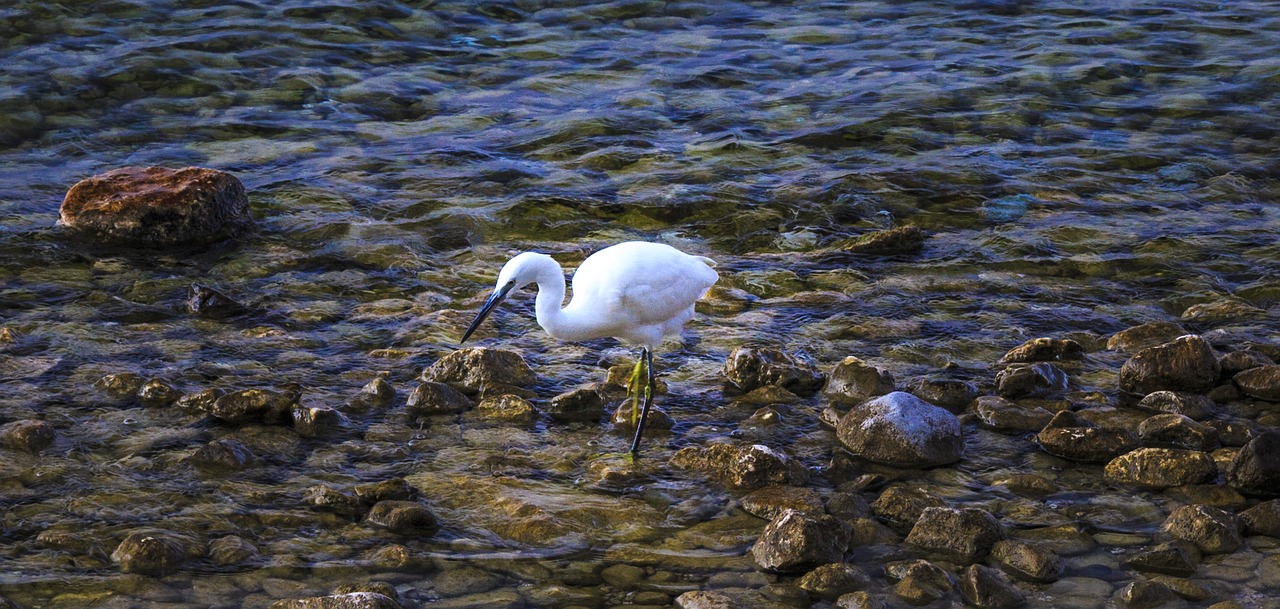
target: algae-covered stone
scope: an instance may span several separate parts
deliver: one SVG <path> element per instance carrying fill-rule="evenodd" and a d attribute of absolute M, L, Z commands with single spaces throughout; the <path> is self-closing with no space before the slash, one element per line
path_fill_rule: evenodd
<path fill-rule="evenodd" d="M 1216 356 L 1209 344 L 1201 337 L 1194 335 L 1185 335 L 1163 344 L 1141 350 L 1122 365 L 1120 372 L 1120 389 L 1126 393 L 1144 396 L 1152 392 L 1161 390 L 1201 392 L 1211 389 L 1218 381 L 1220 369 Z"/>
<path fill-rule="evenodd" d="M 1217 508 L 1203 505 L 1186 505 L 1175 509 L 1161 527 L 1173 537 L 1195 544 L 1205 554 L 1232 553 L 1243 545 L 1238 518 L 1233 514 Z"/>
<path fill-rule="evenodd" d="M 1084 348 L 1077 342 L 1071 339 L 1037 338 L 1028 341 L 1010 350 L 998 362 L 1003 364 L 1070 361 L 1082 360 L 1084 356 Z"/>
<path fill-rule="evenodd" d="M 723 367 L 723 373 L 727 380 L 738 390 L 745 393 L 769 385 L 781 387 L 797 395 L 804 396 L 812 395 L 821 389 L 826 377 L 812 365 L 780 350 L 768 348 L 737 347 L 730 353 Z"/>
<path fill-rule="evenodd" d="M 9 422 L 0 427 L 0 446 L 13 450 L 36 454 L 54 443 L 56 436 L 53 426 L 43 420 L 27 419 Z"/>
<path fill-rule="evenodd" d="M 925 468 L 953 463 L 960 460 L 963 447 L 963 439 L 959 421 L 955 415 L 905 392 L 893 392 L 858 405 L 841 419 L 837 429 L 837 436 L 842 445 L 853 454 L 869 461 L 900 467 Z"/>
<path fill-rule="evenodd" d="M 742 489 L 755 489 L 773 485 L 800 485 L 808 480 L 807 470 L 800 463 L 789 458 L 786 454 L 763 445 L 753 445 L 742 447 L 726 444 L 714 444 L 706 447 L 692 446 L 682 449 L 671 457 L 670 466 L 680 469 L 691 469 L 705 472 L 713 479 L 731 488 Z"/>
<path fill-rule="evenodd" d="M 822 564 L 842 562 L 843 556 L 849 545 L 850 533 L 848 525 L 828 515 L 812 516 L 793 510 L 786 510 L 767 525 L 750 552 L 757 565 L 764 570 L 774 572 L 791 572 L 802 571 Z"/>
<path fill-rule="evenodd" d="M 428 507 L 418 502 L 394 500 L 383 500 L 375 504 L 364 518 L 366 523 L 385 528 L 395 533 L 409 535 L 416 535 L 427 537 L 434 535 L 439 529 L 439 519 Z"/>
<path fill-rule="evenodd" d="M 445 356 L 424 370 L 420 380 L 432 382 L 447 383 L 458 386 L 468 393 L 479 393 L 486 385 L 499 384 L 526 387 L 533 385 L 536 380 L 536 375 L 532 369 L 518 353 L 507 350 L 478 347 L 457 350 Z"/>
<path fill-rule="evenodd" d="M 1237 373 L 1232 379 L 1233 383 L 1246 395 L 1262 400 L 1280 402 L 1280 365 L 1268 365 L 1251 368 Z"/>
<path fill-rule="evenodd" d="M 1151 490 L 1158 490 L 1170 487 L 1208 482 L 1217 477 L 1217 468 L 1213 460 L 1208 454 L 1198 451 L 1161 448 L 1138 448 L 1115 458 L 1106 465 L 1103 476 L 1109 483 Z"/>
<path fill-rule="evenodd" d="M 1003 537 L 1003 531 L 994 516 L 984 510 L 973 508 L 930 507 L 923 510 L 906 539 L 906 543 L 913 545 L 924 551 L 939 554 L 962 563 L 971 563 L 986 556 L 994 543 Z"/>
<path fill-rule="evenodd" d="M 177 570 L 184 562 L 187 556 L 187 549 L 182 538 L 166 532 L 159 531 L 131 532 L 120 543 L 111 556 L 112 561 L 118 564 L 122 572 L 161 575 Z"/>
<path fill-rule="evenodd" d="M 885 369 L 873 366 L 856 357 L 848 356 L 836 365 L 828 375 L 828 380 L 823 392 L 825 396 L 837 402 L 856 403 L 895 391 L 895 381 L 892 373 Z"/>

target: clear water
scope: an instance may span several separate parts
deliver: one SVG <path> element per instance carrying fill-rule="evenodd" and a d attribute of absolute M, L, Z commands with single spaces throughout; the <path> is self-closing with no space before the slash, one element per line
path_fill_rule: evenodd
<path fill-rule="evenodd" d="M 990 389 L 997 357 L 1029 337 L 1075 337 L 1092 352 L 1076 387 L 1111 399 L 1122 355 L 1101 349 L 1110 333 L 1149 320 L 1175 320 L 1189 305 L 1232 299 L 1251 307 L 1249 314 L 1186 324 L 1226 347 L 1280 336 L 1280 213 L 1276 165 L 1280 128 L 1280 6 L 1273 2 L 533 2 L 54 2 L 11 1 L 0 10 L 0 321 L 18 337 L 0 348 L 0 422 L 37 417 L 53 423 L 59 440 L 39 457 L 4 450 L 0 459 L 0 592 L 28 606 L 265 606 L 278 599 L 329 593 L 338 582 L 391 581 L 413 602 L 453 595 L 458 572 L 496 575 L 473 588 L 535 606 L 615 606 L 639 594 L 603 583 L 601 569 L 623 563 L 647 568 L 641 600 L 662 605 L 684 589 L 763 586 L 744 552 L 764 523 L 737 510 L 735 494 L 663 465 L 675 449 L 720 440 L 782 446 L 817 472 L 832 459 L 834 438 L 816 425 L 821 399 L 783 407 L 780 425 L 759 427 L 721 391 L 720 364 L 736 345 L 769 343 L 828 366 L 853 354 L 890 369 L 903 385 L 928 375 L 970 379 Z M 683 337 L 657 358 L 672 393 L 659 400 L 678 422 L 673 435 L 655 436 L 631 486 L 598 484 L 627 440 L 604 425 L 487 427 L 462 419 L 412 425 L 400 410 L 419 370 L 450 350 L 509 254 L 530 248 L 554 254 L 570 268 L 600 246 L 627 239 L 659 240 L 718 260 L 722 286 Z M 248 187 L 259 231 L 241 243 L 193 252 L 96 250 L 67 239 L 54 225 L 61 196 L 74 181 L 121 165 L 210 166 L 235 173 Z M 970 428 L 966 461 L 915 481 L 954 501 L 1002 512 L 1021 504 L 991 484 L 1011 471 L 1056 476 L 1065 493 L 1036 506 L 1051 521 L 1080 521 L 1149 538 L 1175 501 L 1167 495 L 1123 492 L 1102 485 L 1099 468 L 1049 460 L 1028 441 Z M 111 403 L 91 387 L 105 373 L 130 372 L 166 379 L 182 389 L 303 386 L 304 403 L 345 408 L 361 386 L 383 370 L 401 393 L 392 407 L 349 413 L 357 429 L 332 439 L 302 439 L 281 428 L 226 428 L 170 410 Z M 447 525 L 435 539 L 405 539 L 312 512 L 300 499 L 316 483 L 342 487 L 401 476 L 418 486 Z M 561 345 L 535 327 L 529 296 L 513 299 L 478 338 L 522 352 L 540 374 L 536 403 L 604 376 L 599 364 L 633 356 L 612 341 Z M 233 532 L 258 546 L 263 563 L 227 572 L 200 558 L 159 580 L 119 574 L 107 557 L 125 533 L 148 526 L 183 533 L 199 544 Z M 1113 537 L 1073 562 L 1066 583 L 1031 591 L 1031 606 L 1100 606 L 1129 579 Z M 253 447 L 265 463 L 232 478 L 200 477 L 182 459 L 214 437 L 233 437 Z M 840 251 L 850 237 L 910 223 L 930 234 L 921 254 L 870 258 Z M 245 319 L 212 322 L 185 313 L 186 288 L 198 280 L 262 311 Z M 1200 576 L 1246 598 L 1260 587 L 1251 570 L 1272 548 L 1209 559 Z M 377 552 L 400 543 L 413 560 L 390 566 Z M 45 531 L 75 531 L 84 543 L 52 543 Z"/>

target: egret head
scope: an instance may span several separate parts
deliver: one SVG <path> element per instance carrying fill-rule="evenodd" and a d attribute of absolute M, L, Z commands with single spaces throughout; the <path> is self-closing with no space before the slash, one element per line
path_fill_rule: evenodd
<path fill-rule="evenodd" d="M 548 255 L 532 252 L 524 252 L 510 259 L 500 271 L 493 293 L 483 306 L 460 340 L 463 344 L 497 305 L 501 304 L 512 292 L 531 283 L 536 283 L 549 268 L 559 269 L 558 265 Z"/>

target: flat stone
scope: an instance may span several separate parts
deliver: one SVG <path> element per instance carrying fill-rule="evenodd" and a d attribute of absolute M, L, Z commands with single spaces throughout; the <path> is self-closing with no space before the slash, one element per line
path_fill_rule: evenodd
<path fill-rule="evenodd" d="M 925 239 L 925 234 L 919 227 L 912 225 L 906 225 L 886 230 L 874 231 L 845 242 L 838 247 L 844 251 L 857 254 L 868 255 L 897 255 L 918 253 L 923 250 Z"/>
<path fill-rule="evenodd" d="M 668 464 L 678 469 L 690 469 L 705 472 L 713 479 L 731 488 L 740 489 L 756 489 L 773 485 L 801 485 L 808 480 L 807 470 L 800 463 L 789 458 L 786 454 L 763 445 L 756 444 L 742 447 L 728 444 L 713 444 L 708 446 L 690 446 L 682 449 L 672 456 Z"/>
<path fill-rule="evenodd" d="M 221 239 L 252 224 L 248 200 L 243 184 L 231 174 L 213 169 L 190 167 L 177 170 L 158 167 L 125 167 L 84 179 L 71 187 L 60 206 L 59 224 L 99 242 L 139 247 L 158 247 L 187 243 L 207 243 Z"/>
<path fill-rule="evenodd" d="M 1241 372 L 1253 368 L 1272 365 L 1276 363 L 1271 357 L 1260 351 L 1248 349 L 1227 353 L 1219 358 L 1219 363 L 1222 373 L 1225 377 L 1232 377 Z"/>
<path fill-rule="evenodd" d="M 1055 415 L 1036 438 L 1039 445 L 1050 454 L 1075 461 L 1105 463 L 1135 447 L 1136 439 L 1126 431 L 1105 429 L 1072 411 L 1061 411 Z"/>
<path fill-rule="evenodd" d="M 475 408 L 473 413 L 478 419 L 489 422 L 525 425 L 532 423 L 536 419 L 537 411 L 531 402 L 521 397 L 509 394 L 482 398 Z"/>
<path fill-rule="evenodd" d="M 256 561 L 260 556 L 258 549 L 251 543 L 236 535 L 228 535 L 215 539 L 209 543 L 208 556 L 218 566 L 231 566 L 242 565 Z"/>
<path fill-rule="evenodd" d="M 392 598 L 375 592 L 353 592 L 349 593 L 322 597 L 316 597 L 278 601 L 270 605 L 269 609 L 402 609 L 401 605 Z"/>
<path fill-rule="evenodd" d="M 193 466 L 205 474 L 222 474 L 244 470 L 254 465 L 257 461 L 256 457 L 252 451 L 242 443 L 230 438 L 220 438 L 207 443 L 189 456 L 187 460 Z"/>
<path fill-rule="evenodd" d="M 385 528 L 395 533 L 417 535 L 429 537 L 435 534 L 439 528 L 439 518 L 428 508 L 420 503 L 409 501 L 385 500 L 377 503 L 372 507 L 365 518 L 366 523 Z"/>
<path fill-rule="evenodd" d="M 1183 415 L 1169 413 L 1150 417 L 1139 424 L 1138 431 L 1139 442 L 1144 446 L 1183 449 L 1209 452 L 1217 448 L 1219 444 L 1217 429 L 1201 424 Z"/>

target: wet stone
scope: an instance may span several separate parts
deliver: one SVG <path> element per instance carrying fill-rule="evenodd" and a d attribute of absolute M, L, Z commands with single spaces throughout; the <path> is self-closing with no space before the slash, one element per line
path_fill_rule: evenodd
<path fill-rule="evenodd" d="M 946 409 L 954 413 L 959 413 L 964 411 L 974 399 L 979 397 L 979 388 L 971 382 L 953 379 L 944 379 L 924 378 L 912 384 L 910 392 L 925 401 Z"/>
<path fill-rule="evenodd" d="M 1039 497 L 1048 495 L 1058 492 L 1058 487 L 1050 480 L 1042 476 L 1034 474 L 1016 474 L 993 481 L 993 484 L 1003 486 L 1015 494 L 1033 497 Z"/>
<path fill-rule="evenodd" d="M 871 505 L 872 514 L 896 530 L 907 532 L 913 528 L 926 509 L 948 507 L 945 501 L 929 494 L 921 489 L 902 486 L 895 486 L 885 489 Z"/>
<path fill-rule="evenodd" d="M 773 485 L 800 485 L 807 481 L 808 475 L 803 465 L 780 452 L 763 445 L 753 445 L 742 447 L 726 444 L 714 444 L 707 446 L 692 446 L 682 449 L 673 455 L 669 463 L 674 468 L 701 471 L 713 479 L 731 488 L 740 489 L 756 489 Z"/>
<path fill-rule="evenodd" d="M 1172 391 L 1203 392 L 1212 388 L 1218 380 L 1220 371 L 1216 356 L 1209 344 L 1197 335 L 1185 335 L 1163 344 L 1141 350 L 1122 365 L 1120 372 L 1120 389 L 1126 393 L 1144 396 L 1155 391 L 1168 390 Z"/>
<path fill-rule="evenodd" d="M 997 431 L 1008 433 L 1020 433 L 1042 430 L 1053 417 L 1053 413 L 1039 406 L 1016 402 L 997 396 L 983 396 L 976 399 L 974 406 L 975 413 L 982 424 Z"/>
<path fill-rule="evenodd" d="M 209 544 L 208 555 L 214 564 L 220 566 L 230 566 L 241 565 L 256 561 L 259 557 L 259 553 L 256 547 L 239 536 L 233 535 L 228 535 L 214 540 Z"/>
<path fill-rule="evenodd" d="M 763 348 L 737 347 L 729 354 L 722 371 L 729 383 L 739 391 L 745 393 L 761 387 L 771 385 L 781 387 L 799 396 L 808 396 L 820 391 L 825 381 L 825 376 L 811 364 L 800 360 L 777 349 Z"/>
<path fill-rule="evenodd" d="M 495 575 L 479 568 L 465 567 L 448 569 L 439 574 L 435 579 L 435 590 L 442 595 L 449 597 L 457 597 L 487 592 L 496 588 L 501 584 L 500 579 Z"/>
<path fill-rule="evenodd" d="M 253 223 L 243 183 L 231 174 L 213 169 L 190 167 L 176 170 L 158 167 L 125 167 L 84 179 L 72 186 L 61 203 L 59 224 L 100 242 L 133 246 L 154 247 L 184 243 L 206 243 L 218 240 Z"/>
<path fill-rule="evenodd" d="M 198 283 L 194 283 L 189 287 L 186 302 L 188 312 L 202 318 L 209 319 L 225 319 L 248 313 L 249 309 L 232 298 L 217 290 Z"/>
<path fill-rule="evenodd" d="M 409 501 L 385 500 L 377 503 L 370 509 L 365 519 L 366 523 L 387 529 L 394 533 L 407 535 L 419 535 L 427 537 L 434 535 L 439 528 L 439 518 L 428 508 L 420 503 Z"/>
<path fill-rule="evenodd" d="M 798 572 L 824 564 L 841 562 L 850 541 L 850 531 L 848 525 L 829 515 L 812 516 L 788 509 L 768 524 L 751 550 L 755 562 L 763 570 L 773 572 Z"/>
<path fill-rule="evenodd" d="M 1059 396 L 1068 390 L 1069 383 L 1068 376 L 1062 369 L 1053 364 L 1044 362 L 1031 364 L 1013 364 L 996 374 L 997 391 L 1001 396 L 1009 399 L 1028 398 L 1050 398 Z"/>
<path fill-rule="evenodd" d="M 339 595 L 357 592 L 369 592 L 383 595 L 402 605 L 404 601 L 392 583 L 376 581 L 351 584 L 345 584 L 334 589 L 334 595 Z"/>
<path fill-rule="evenodd" d="M 1163 391 L 1156 391 L 1147 395 L 1134 406 L 1139 409 L 1151 412 L 1177 414 L 1185 416 L 1194 420 L 1201 420 L 1211 417 L 1217 408 L 1213 400 L 1207 396 L 1185 392 Z"/>
<path fill-rule="evenodd" d="M 362 387 L 359 394 L 372 403 L 381 405 L 389 403 L 394 400 L 396 393 L 396 388 L 382 376 L 378 376 Z"/>
<path fill-rule="evenodd" d="M 965 563 L 972 563 L 986 556 L 995 542 L 1003 538 L 1003 531 L 994 516 L 984 510 L 972 508 L 931 507 L 924 509 L 905 541 L 926 552 L 938 554 L 947 559 Z"/>
<path fill-rule="evenodd" d="M 243 470 L 255 464 L 256 458 L 253 452 L 245 445 L 233 439 L 225 438 L 220 438 L 207 443 L 188 457 L 188 462 L 197 469 L 206 474 L 220 474 Z"/>
<path fill-rule="evenodd" d="M 175 571 L 184 563 L 187 552 L 184 542 L 177 536 L 165 532 L 155 531 L 153 532 L 135 532 L 128 535 L 121 541 L 111 556 L 112 561 L 119 565 L 122 572 L 160 575 Z"/>
<path fill-rule="evenodd" d="M 0 427 L 0 446 L 13 450 L 35 454 L 37 454 L 54 443 L 56 436 L 53 427 L 45 421 L 30 419 L 9 422 Z"/>
<path fill-rule="evenodd" d="M 771 520 L 779 516 L 783 512 L 789 509 L 812 515 L 820 515 L 824 513 L 824 505 L 817 491 L 809 488 L 792 486 L 769 486 L 753 491 L 741 499 L 742 510 L 758 517 Z"/>
<path fill-rule="evenodd" d="M 893 565 L 886 566 L 886 571 L 898 572 L 900 576 L 893 587 L 894 593 L 908 603 L 919 606 L 927 605 L 939 601 L 952 595 L 954 591 L 953 579 L 945 570 L 925 560 L 915 560 L 902 565 L 900 569 Z"/>
<path fill-rule="evenodd" d="M 861 495 L 849 492 L 835 492 L 826 500 L 825 509 L 826 513 L 847 520 L 869 516 L 871 512 L 871 506 Z"/>
<path fill-rule="evenodd" d="M 1051 583 L 1057 581 L 1063 574 L 1065 563 L 1053 550 L 1023 541 L 1006 539 L 996 542 L 992 547 L 990 555 L 1003 571 L 1020 580 L 1035 583 Z"/>
<path fill-rule="evenodd" d="M 94 388 L 104 393 L 109 397 L 116 400 L 127 400 L 135 397 L 145 382 L 141 376 L 133 373 L 118 373 L 106 375 L 94 383 Z"/>
<path fill-rule="evenodd" d="M 318 485 L 307 489 L 304 499 L 304 503 L 319 510 L 336 514 L 353 520 L 358 519 L 365 514 L 366 506 L 360 499 L 353 495 L 339 491 L 326 485 Z"/>
<path fill-rule="evenodd" d="M 1218 447 L 1218 432 L 1212 427 L 1198 423 L 1188 417 L 1177 414 L 1163 414 L 1149 417 L 1138 426 L 1138 440 L 1143 446 L 1173 448 L 1202 451 L 1211 451 Z"/>
<path fill-rule="evenodd" d="M 211 413 L 216 402 L 224 394 L 220 389 L 214 388 L 207 388 L 196 392 L 185 394 L 178 399 L 174 404 L 176 408 L 207 413 Z"/>
<path fill-rule="evenodd" d="M 1206 453 L 1198 451 L 1161 448 L 1140 448 L 1119 456 L 1109 462 L 1104 469 L 1104 477 L 1108 483 L 1148 490 L 1158 490 L 1170 487 L 1209 482 L 1216 478 L 1218 471 L 1213 459 Z"/>
<path fill-rule="evenodd" d="M 840 245 L 840 249 L 850 253 L 880 256 L 914 254 L 921 252 L 924 248 L 925 234 L 919 227 L 912 225 L 907 225 L 886 230 L 872 232 L 855 238 Z"/>
<path fill-rule="evenodd" d="M 1170 542 L 1162 543 L 1152 548 L 1139 551 L 1128 558 L 1124 563 L 1132 569 L 1146 573 L 1153 573 L 1181 577 L 1189 577 L 1194 574 L 1200 562 L 1201 554 L 1198 548 L 1194 544 L 1187 541 L 1176 540 Z"/>
<path fill-rule="evenodd" d="M 867 588 L 870 584 L 870 577 L 861 569 L 855 566 L 841 563 L 833 563 L 819 566 L 799 579 L 797 585 L 808 593 L 814 598 L 826 600 L 834 600 L 845 594 Z"/>
<path fill-rule="evenodd" d="M 591 386 L 572 390 L 553 397 L 547 409 L 547 413 L 553 420 L 561 422 L 589 422 L 598 421 L 604 416 L 606 405 L 605 401 L 596 387 Z"/>
<path fill-rule="evenodd" d="M 1238 515 L 1245 534 L 1250 535 L 1263 535 L 1271 537 L 1280 538 L 1280 500 L 1270 500 L 1258 504 Z"/>
<path fill-rule="evenodd" d="M 1233 383 L 1246 395 L 1257 399 L 1280 403 L 1280 365 L 1268 365 L 1248 369 L 1237 373 L 1232 379 Z"/>
<path fill-rule="evenodd" d="M 181 392 L 162 380 L 158 379 L 152 379 L 138 389 L 137 397 L 139 401 L 143 406 L 150 407 L 156 407 L 167 406 L 175 402 L 182 396 Z"/>
<path fill-rule="evenodd" d="M 1005 577 L 1001 572 L 982 565 L 972 564 L 962 574 L 959 581 L 960 592 L 966 602 L 979 609 L 1014 609 L 1025 603 L 1025 595 Z"/>
<path fill-rule="evenodd" d="M 1181 320 L 1203 324 L 1211 324 L 1265 318 L 1266 311 L 1237 299 L 1229 298 L 1212 302 L 1195 304 L 1187 308 L 1180 317 Z"/>
<path fill-rule="evenodd" d="M 1056 414 L 1037 436 L 1037 442 L 1046 452 L 1066 459 L 1084 462 L 1105 463 L 1135 447 L 1136 439 L 1125 431 L 1105 429 L 1071 411 L 1063 411 Z"/>
<path fill-rule="evenodd" d="M 478 393 L 486 386 L 492 384 L 512 385 L 518 387 L 530 387 L 536 380 L 535 373 L 518 353 L 507 350 L 478 347 L 460 349 L 448 354 L 424 370 L 420 380 L 431 382 L 447 383 L 458 386 L 468 393 Z"/>
<path fill-rule="evenodd" d="M 843 595 L 837 599 L 836 606 L 840 609 L 885 609 L 886 605 L 884 601 L 864 591 L 859 591 Z"/>
<path fill-rule="evenodd" d="M 1162 528 L 1174 538 L 1190 542 L 1196 545 L 1203 554 L 1232 553 L 1243 545 L 1238 518 L 1233 514 L 1220 509 L 1202 505 L 1187 505 L 1176 508 L 1165 521 Z"/>
<path fill-rule="evenodd" d="M 1238 452 L 1228 467 L 1225 478 L 1228 484 L 1244 494 L 1268 497 L 1280 496 L 1280 431 L 1268 431 L 1255 437 Z"/>
<path fill-rule="evenodd" d="M 440 382 L 424 381 L 415 388 L 408 398 L 406 404 L 406 410 L 411 416 L 422 417 L 455 414 L 469 410 L 472 406 L 471 400 L 464 394 L 448 384 Z"/>
<path fill-rule="evenodd" d="M 874 366 L 856 357 L 848 356 L 834 366 L 828 376 L 828 380 L 823 392 L 825 396 L 834 401 L 842 403 L 855 404 L 871 398 L 887 394 L 895 390 L 895 379 L 890 371 Z"/>
<path fill-rule="evenodd" d="M 387 480 L 357 485 L 353 489 L 355 496 L 365 503 L 371 504 L 386 500 L 410 500 L 416 498 L 419 492 L 402 478 L 392 478 Z"/>
<path fill-rule="evenodd" d="M 928 403 L 906 392 L 894 392 L 868 401 L 855 407 L 841 419 L 837 429 L 837 436 L 841 444 L 854 455 L 872 462 L 900 467 L 925 468 L 949 464 L 961 460 L 963 441 L 959 420 L 951 412 Z"/>
<path fill-rule="evenodd" d="M 320 437 L 341 431 L 349 427 L 350 421 L 345 414 L 335 409 L 326 407 L 311 407 L 296 405 L 292 412 L 295 432 L 304 437 Z"/>
<path fill-rule="evenodd" d="M 536 419 L 537 411 L 531 402 L 521 397 L 514 395 L 503 395 L 499 396 L 482 398 L 473 411 L 474 415 L 480 420 L 499 423 L 505 423 L 522 425 L 531 423 Z"/>
<path fill-rule="evenodd" d="M 1275 364 L 1274 360 L 1263 352 L 1252 350 L 1240 350 L 1225 354 L 1218 360 L 1222 375 L 1229 378 L 1243 371 L 1263 366 L 1267 366 Z"/>
<path fill-rule="evenodd" d="M 269 609 L 402 609 L 401 605 L 393 599 L 384 595 L 372 592 L 353 592 L 345 594 L 278 601 L 272 604 Z"/>
<path fill-rule="evenodd" d="M 1070 339 L 1037 338 L 1028 341 L 1010 350 L 998 362 L 1002 364 L 1045 362 L 1076 361 L 1082 360 L 1084 356 L 1084 348 L 1077 342 Z"/>
<path fill-rule="evenodd" d="M 1178 599 L 1177 595 L 1167 586 L 1161 583 L 1153 581 L 1134 581 L 1122 588 L 1117 595 L 1121 605 L 1129 609 L 1148 609 L 1160 606 Z"/>
<path fill-rule="evenodd" d="M 288 413 L 294 397 L 280 392 L 254 388 L 228 393 L 218 398 L 211 407 L 210 414 L 228 423 L 239 424 L 255 422 L 272 423 L 277 422 L 283 414 Z"/>
<path fill-rule="evenodd" d="M 1187 330 L 1178 324 L 1170 322 L 1148 322 L 1116 333 L 1109 338 L 1107 344 L 1107 349 L 1122 351 L 1128 353 L 1136 353 L 1146 348 L 1166 343 L 1187 334 Z"/>

